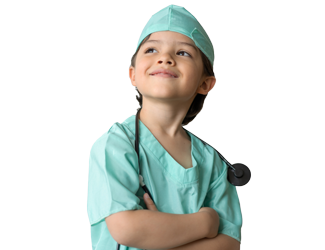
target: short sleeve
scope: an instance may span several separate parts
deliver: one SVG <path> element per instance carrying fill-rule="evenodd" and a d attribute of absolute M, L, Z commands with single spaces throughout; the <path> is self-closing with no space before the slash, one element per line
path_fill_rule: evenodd
<path fill-rule="evenodd" d="M 129 138 L 125 133 L 121 125 L 116 122 L 108 132 L 95 141 L 90 151 L 89 164 L 88 194 L 87 205 L 87 210 L 89 219 L 91 226 L 103 220 L 110 215 L 122 211 L 144 209 L 139 205 L 140 201 L 136 194 L 139 188 L 138 165 L 138 156 Z"/>
<path fill-rule="evenodd" d="M 227 175 L 228 167 L 225 162 L 221 161 L 222 169 L 220 176 L 216 180 L 212 182 L 209 190 L 205 198 L 204 205 L 205 207 L 209 207 L 215 209 L 219 216 L 219 234 L 225 234 L 241 242 L 241 237 L 242 217 L 239 199 L 237 194 L 236 187 L 230 183 L 227 179 Z"/>

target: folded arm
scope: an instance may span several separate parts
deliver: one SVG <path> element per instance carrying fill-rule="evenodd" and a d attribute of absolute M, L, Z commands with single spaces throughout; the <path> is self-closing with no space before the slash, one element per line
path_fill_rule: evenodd
<path fill-rule="evenodd" d="M 219 234 L 214 238 L 210 238 L 212 239 L 205 238 L 198 240 L 192 242 L 175 248 L 167 249 L 170 250 L 195 250 L 199 249 L 210 250 L 240 250 L 240 242 L 233 238 L 227 235 L 223 234 Z"/>
<path fill-rule="evenodd" d="M 207 213 L 177 214 L 165 213 L 157 211 L 143 210 L 134 210 L 132 211 L 125 211 L 114 214 L 106 218 L 107 227 L 114 239 L 122 245 L 143 249 L 154 249 L 165 250 L 181 246 L 206 237 L 209 232 L 209 217 Z"/>

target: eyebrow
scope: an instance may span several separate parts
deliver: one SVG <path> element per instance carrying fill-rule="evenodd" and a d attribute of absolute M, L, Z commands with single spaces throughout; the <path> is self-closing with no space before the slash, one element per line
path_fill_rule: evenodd
<path fill-rule="evenodd" d="M 179 41 L 175 43 L 189 46 L 193 47 L 197 52 L 197 47 L 192 44 L 185 42 L 179 42 Z M 161 40 L 147 40 L 145 43 L 153 42 L 156 43 L 161 43 Z"/>

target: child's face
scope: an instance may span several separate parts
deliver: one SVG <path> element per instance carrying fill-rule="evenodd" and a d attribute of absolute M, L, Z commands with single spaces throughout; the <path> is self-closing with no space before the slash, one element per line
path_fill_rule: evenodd
<path fill-rule="evenodd" d="M 129 72 L 132 85 L 137 87 L 140 93 L 146 98 L 166 100 L 170 103 L 172 101 L 176 103 L 183 102 L 192 102 L 195 97 L 196 93 L 207 94 L 207 87 L 201 86 L 205 79 L 202 75 L 204 68 L 200 53 L 193 40 L 182 34 L 170 31 L 154 32 L 150 37 L 141 47 L 136 57 L 135 68 L 131 66 Z M 167 69 L 173 71 L 177 76 L 177 78 L 168 77 L 168 78 L 150 74 L 157 69 Z M 178 44 L 178 42 L 185 42 L 194 46 Z M 153 40 L 157 40 L 161 42 L 149 42 Z"/>

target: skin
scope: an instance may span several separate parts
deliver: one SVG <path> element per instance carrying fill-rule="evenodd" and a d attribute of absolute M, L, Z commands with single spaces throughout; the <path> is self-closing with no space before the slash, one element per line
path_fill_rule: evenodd
<path fill-rule="evenodd" d="M 135 67 L 130 66 L 129 71 L 129 75 L 132 85 L 137 87 L 143 98 L 142 109 L 139 116 L 140 120 L 156 135 L 161 137 L 168 138 L 165 140 L 180 140 L 188 136 L 182 128 L 182 122 L 193 100 L 198 93 L 205 95 L 214 87 L 216 80 L 215 76 L 203 76 L 204 67 L 200 53 L 194 42 L 191 38 L 179 33 L 170 31 L 162 31 L 151 34 L 149 40 L 141 46 L 136 58 Z M 166 78 L 149 75 L 153 71 L 160 68 L 169 69 L 177 74 L 179 78 Z M 175 43 L 179 41 L 190 43 L 196 47 L 196 50 L 190 46 Z M 153 43 L 148 41 L 160 39 L 161 43 Z"/>
<path fill-rule="evenodd" d="M 231 237 L 227 235 L 223 234 L 217 234 L 217 236 L 212 238 L 205 238 L 195 241 L 192 242 L 188 244 L 166 250 L 170 250 L 174 249 L 176 250 L 195 249 L 204 249 L 203 246 L 205 246 L 207 250 L 208 249 L 217 249 L 240 250 L 240 242 Z M 158 211 L 158 210 L 153 201 L 152 201 L 147 193 L 145 193 L 143 197 L 145 203 L 148 210 L 154 211 Z M 205 211 L 203 210 L 205 209 L 209 209 L 208 207 L 205 207 L 201 208 L 199 212 Z M 219 222 L 219 215 L 217 221 Z M 150 250 L 152 249 L 148 249 L 146 250 Z"/>
<path fill-rule="evenodd" d="M 140 119 L 155 135 L 159 135 L 172 141 L 179 138 L 184 138 L 188 136 L 182 128 L 182 122 L 193 100 L 198 93 L 205 95 L 214 87 L 216 80 L 214 76 L 203 76 L 204 67 L 201 56 L 198 50 L 196 50 L 189 46 L 175 44 L 178 41 L 190 43 L 196 47 L 194 42 L 186 36 L 177 32 L 165 31 L 152 33 L 148 41 L 160 39 L 161 43 L 146 43 L 142 45 L 137 55 L 135 67 L 129 67 L 129 75 L 132 85 L 137 87 L 143 98 L 142 109 L 140 113 Z M 240 245 L 238 241 L 224 234 L 220 234 L 216 238 L 206 240 L 214 240 L 213 245 L 220 249 L 240 249 Z M 159 68 L 170 69 L 178 75 L 177 79 L 171 78 L 153 77 L 148 74 Z M 144 194 L 144 200 L 148 209 L 152 211 L 159 211 L 151 199 L 147 199 Z M 197 241 L 198 246 L 203 243 Z M 149 47 L 154 49 L 148 51 Z"/>

